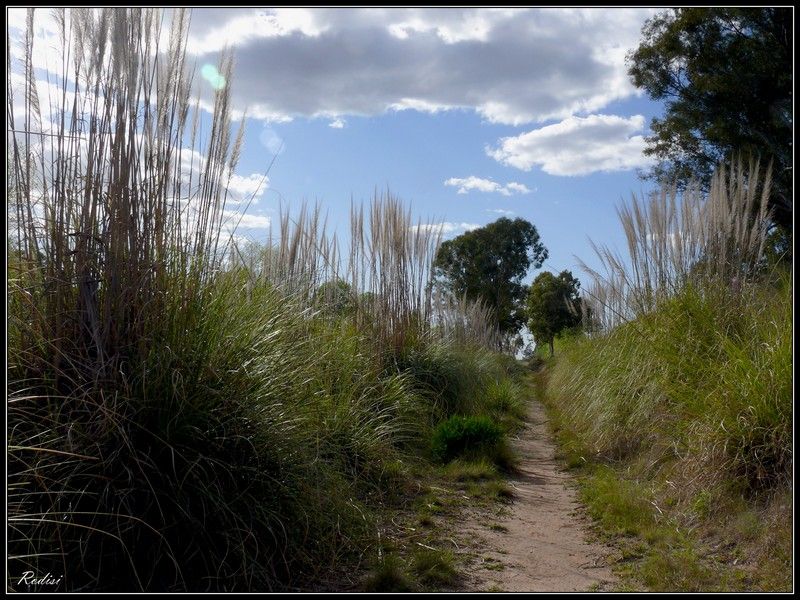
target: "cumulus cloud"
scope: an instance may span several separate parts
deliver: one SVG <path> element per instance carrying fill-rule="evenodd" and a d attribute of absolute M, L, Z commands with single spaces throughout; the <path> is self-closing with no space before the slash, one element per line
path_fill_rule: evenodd
<path fill-rule="evenodd" d="M 470 176 L 466 178 L 450 178 L 445 181 L 444 185 L 458 188 L 457 194 L 466 194 L 473 190 L 486 193 L 499 193 L 505 196 L 510 196 L 513 194 L 526 194 L 532 191 L 524 185 L 516 182 L 511 182 L 505 185 L 502 185 L 490 179 L 485 179 L 474 176 Z"/>
<path fill-rule="evenodd" d="M 201 8 L 193 9 L 187 47 L 198 68 L 216 66 L 221 51 L 227 46 L 235 47 L 236 67 L 232 84 L 234 117 L 246 109 L 249 117 L 281 123 L 296 117 L 326 117 L 330 119 L 350 115 L 378 115 L 388 110 L 409 109 L 426 112 L 459 109 L 473 110 L 490 122 L 517 125 L 597 112 L 611 102 L 637 94 L 627 75 L 624 54 L 638 43 L 642 25 L 655 9 L 499 9 L 477 8 L 458 9 L 412 8 L 407 9 Z M 36 28 L 43 41 L 37 43 L 36 66 L 53 68 L 63 58 L 58 51 L 56 28 L 49 10 L 36 10 Z M 18 41 L 25 25 L 25 9 L 9 9 L 9 36 Z M 214 89 L 205 85 L 203 106 L 209 108 Z"/>
<path fill-rule="evenodd" d="M 336 129 L 340 129 L 344 128 L 346 123 L 343 119 L 339 118 L 335 119 L 329 123 L 329 127 Z"/>
<path fill-rule="evenodd" d="M 414 231 L 418 230 L 435 232 L 440 230 L 444 235 L 472 230 L 481 227 L 477 224 L 463 222 L 459 223 L 453 222 L 443 222 L 439 223 L 423 223 L 410 227 Z"/>
<path fill-rule="evenodd" d="M 636 94 L 627 77 L 624 54 L 638 42 L 643 21 L 655 11 L 647 9 L 358 9 L 194 9 L 188 47 L 201 64 L 215 64 L 219 50 L 228 42 L 236 43 L 236 70 L 233 83 L 234 105 L 261 119 L 354 115 L 376 115 L 392 109 L 411 109 L 430 112 L 453 109 L 472 109 L 491 122 L 519 125 L 598 111 L 610 102 Z"/>
<path fill-rule="evenodd" d="M 594 172 L 627 170 L 647 166 L 652 161 L 642 153 L 645 147 L 644 133 L 645 121 L 643 116 L 635 115 L 629 118 L 599 114 L 586 117 L 570 117 L 559 122 L 515 136 L 502 138 L 497 148 L 487 148 L 487 154 L 501 163 L 527 171 L 537 166 L 550 175 L 569 176 L 586 175 Z"/>
<path fill-rule="evenodd" d="M 242 45 L 261 38 L 270 38 L 288 36 L 296 33 L 309 37 L 317 37 L 327 28 L 317 24 L 313 10 L 301 8 L 279 8 L 270 11 L 256 10 L 246 10 L 232 11 L 228 9 L 195 9 L 194 15 L 201 11 L 204 13 L 200 20 L 200 27 L 194 27 L 187 43 L 187 51 L 193 54 L 199 54 L 222 50 L 227 46 Z"/>
<path fill-rule="evenodd" d="M 236 227 L 237 230 L 242 229 L 269 229 L 271 224 L 271 218 L 268 216 L 252 214 L 243 214 L 232 211 L 225 211 L 225 215 L 224 219 L 230 228 Z"/>

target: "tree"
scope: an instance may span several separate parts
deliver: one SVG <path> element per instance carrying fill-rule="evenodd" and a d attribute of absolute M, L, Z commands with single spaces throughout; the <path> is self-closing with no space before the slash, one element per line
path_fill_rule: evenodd
<path fill-rule="evenodd" d="M 740 153 L 773 161 L 773 190 L 771 199 L 774 221 L 789 233 L 792 226 L 792 158 L 793 116 L 792 107 L 793 71 L 792 8 L 683 8 L 657 14 L 645 23 L 642 42 L 628 57 L 629 74 L 636 86 L 645 90 L 652 99 L 666 101 L 666 116 L 653 119 L 645 153 L 659 159 L 660 163 L 646 175 L 652 178 L 673 181 L 683 188 L 694 177 L 707 186 L 716 164 Z"/>
<path fill-rule="evenodd" d="M 321 307 L 324 313 L 328 315 L 342 316 L 350 313 L 355 309 L 356 297 L 352 290 L 351 285 L 340 279 L 335 279 L 327 282 L 320 285 L 315 292 L 314 297 Z"/>
<path fill-rule="evenodd" d="M 524 322 L 524 305 L 527 289 L 521 282 L 531 266 L 539 269 L 548 255 L 535 226 L 521 218 L 511 220 L 505 217 L 483 227 L 470 231 L 443 243 L 440 247 L 434 262 L 435 276 L 453 293 L 472 301 L 480 299 L 492 310 L 499 331 L 505 337 L 518 331 Z"/>
<path fill-rule="evenodd" d="M 567 269 L 556 276 L 549 272 L 540 273 L 530 287 L 527 302 L 528 326 L 537 344 L 542 343 L 548 343 L 551 357 L 554 353 L 554 338 L 564 330 L 578 325 L 582 322 L 581 303 L 579 293 L 580 283 Z"/>

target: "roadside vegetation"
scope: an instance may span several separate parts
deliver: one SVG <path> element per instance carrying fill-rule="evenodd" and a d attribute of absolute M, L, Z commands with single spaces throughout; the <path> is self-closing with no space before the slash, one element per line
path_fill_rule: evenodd
<path fill-rule="evenodd" d="M 580 475 L 582 496 L 602 535 L 620 546 L 619 570 L 629 575 L 626 586 L 657 591 L 790 590 L 792 586 L 792 277 L 784 261 L 763 258 L 769 225 L 770 170 L 736 162 L 715 172 L 708 195 L 691 188 L 681 195 L 667 187 L 648 201 L 636 198 L 618 211 L 628 240 L 628 257 L 597 248 L 606 273 L 591 272 L 594 280 L 584 297 L 594 321 L 587 334 L 561 336 L 555 358 L 537 375 L 540 394 L 548 406 L 566 463 Z"/>
<path fill-rule="evenodd" d="M 31 8 L 23 41 L 8 52 L 7 411 L 8 591 L 39 591 L 19 578 L 25 572 L 61 578 L 59 592 L 429 591 L 458 589 L 463 550 L 453 529 L 466 508 L 496 509 L 515 497 L 505 478 L 516 466 L 508 436 L 523 424 L 531 374 L 507 353 L 518 347 L 524 322 L 550 354 L 535 357 L 537 395 L 546 403 L 564 460 L 579 478 L 583 500 L 603 539 L 618 547 L 623 588 L 659 591 L 790 590 L 792 586 L 792 281 L 786 249 L 791 247 L 791 173 L 783 141 L 791 129 L 791 110 L 781 94 L 769 110 L 768 136 L 749 118 L 748 138 L 714 139 L 719 126 L 681 131 L 681 112 L 718 114 L 712 94 L 689 93 L 655 129 L 647 152 L 662 160 L 651 176 L 671 175 L 679 184 L 618 209 L 628 245 L 627 256 L 596 246 L 602 270 L 586 269 L 591 283 L 582 287 L 569 271 L 522 281 L 549 256 L 534 224 L 505 218 L 447 241 L 388 191 L 351 208 L 349 232 L 329 233 L 320 208 L 305 206 L 276 215 L 274 236 L 256 243 L 236 230 L 252 199 L 229 196 L 244 142 L 245 120 L 234 123 L 231 103 L 234 57 L 227 51 L 198 79 L 187 58 L 188 12 L 109 8 L 53 10 L 58 35 L 37 41 Z M 647 44 L 631 56 L 634 82 L 659 100 L 685 77 L 730 64 L 728 24 L 750 23 L 732 39 L 747 57 L 782 56 L 749 40 L 763 29 L 789 49 L 784 12 L 692 11 L 655 18 L 644 32 Z M 769 141 L 775 167 L 733 159 L 710 170 L 734 143 L 757 154 L 759 138 Z M 676 31 L 687 19 L 694 36 L 677 37 L 715 59 L 695 65 L 674 56 Z M 45 74 L 35 55 L 41 42 L 56 59 Z M 726 82 L 695 77 L 712 91 Z M 789 72 L 775 61 L 783 91 Z M 678 161 L 681 148 L 696 152 Z"/>
<path fill-rule="evenodd" d="M 33 11 L 17 72 L 8 82 L 10 127 L 8 269 L 8 513 L 9 587 L 26 592 L 15 576 L 27 571 L 63 575 L 61 591 L 257 591 L 405 586 L 383 533 L 392 510 L 424 517 L 424 477 L 461 479 L 483 471 L 499 493 L 499 473 L 513 463 L 504 438 L 521 414 L 512 361 L 495 353 L 498 332 L 488 309 L 429 285 L 440 235 L 411 221 L 409 210 L 388 194 L 352 211 L 350 238 L 343 244 L 326 232 L 319 209 L 281 215 L 277 237 L 259 246 L 236 237 L 234 226 L 244 207 L 230 204 L 227 189 L 241 151 L 244 125 L 233 126 L 230 112 L 231 56 L 225 54 L 217 68 L 212 116 L 203 115 L 186 60 L 187 16 L 176 10 L 170 25 L 154 10 L 126 9 L 57 11 L 64 61 L 44 96 L 35 81 Z M 415 589 L 439 588 L 456 581 L 452 555 L 427 543 L 408 555 L 408 575 Z M 463 453 L 470 435 L 485 437 L 481 452 Z M 158 47 L 162 27 L 169 31 L 167 47 Z"/>

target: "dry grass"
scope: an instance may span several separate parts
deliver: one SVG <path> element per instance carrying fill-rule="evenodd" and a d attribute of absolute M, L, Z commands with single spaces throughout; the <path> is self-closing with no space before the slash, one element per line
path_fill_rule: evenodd
<path fill-rule="evenodd" d="M 304 204 L 295 218 L 287 211 L 281 213 L 278 239 L 269 240 L 266 245 L 235 248 L 235 264 L 246 268 L 251 287 L 268 282 L 328 315 L 339 315 L 341 311 L 325 309 L 328 304 L 346 304 L 359 329 L 369 329 L 380 353 L 396 354 L 404 347 L 410 334 L 433 339 L 446 339 L 456 343 L 492 348 L 498 334 L 492 325 L 489 310 L 481 303 L 456 298 L 434 285 L 431 265 L 441 241 L 441 229 L 427 227 L 411 218 L 411 210 L 388 192 L 374 198 L 367 213 L 363 206 L 351 206 L 349 238 L 343 246 L 335 234 L 329 234 L 319 206 L 311 209 Z"/>
<path fill-rule="evenodd" d="M 601 263 L 602 272 L 591 268 L 581 261 L 582 267 L 593 280 L 585 295 L 589 310 L 596 320 L 595 325 L 605 330 L 653 311 L 661 302 L 674 296 L 690 282 L 700 289 L 718 285 L 740 290 L 744 280 L 752 276 L 761 264 L 769 222 L 767 207 L 771 181 L 771 166 L 763 172 L 758 161 L 751 161 L 746 168 L 740 159 L 729 166 L 720 165 L 713 176 L 709 194 L 703 195 L 698 186 L 691 186 L 679 197 L 677 188 L 664 186 L 646 202 L 637 198 L 618 209 L 618 216 L 626 237 L 628 257 L 603 246 L 591 243 Z"/>

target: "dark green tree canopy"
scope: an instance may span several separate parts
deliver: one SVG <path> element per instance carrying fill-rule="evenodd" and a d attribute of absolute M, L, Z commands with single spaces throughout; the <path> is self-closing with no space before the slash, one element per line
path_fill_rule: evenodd
<path fill-rule="evenodd" d="M 340 279 L 337 279 L 323 283 L 319 286 L 314 294 L 315 300 L 321 307 L 324 313 L 341 316 L 347 314 L 353 310 L 355 306 L 356 298 L 351 286 L 346 282 Z"/>
<path fill-rule="evenodd" d="M 581 304 L 579 292 L 580 284 L 570 271 L 564 270 L 557 276 L 549 272 L 540 273 L 530 287 L 527 302 L 528 326 L 537 344 L 542 343 L 549 344 L 551 357 L 553 353 L 553 339 L 560 333 L 566 329 L 577 326 L 581 323 Z"/>
<path fill-rule="evenodd" d="M 527 289 L 521 282 L 531 266 L 539 269 L 548 255 L 535 226 L 521 218 L 511 220 L 505 217 L 483 227 L 470 231 L 442 244 L 434 262 L 435 275 L 452 292 L 460 297 L 465 295 L 471 302 L 481 298 L 494 312 L 499 330 L 506 335 L 518 331 L 524 322 L 524 305 Z"/>
<path fill-rule="evenodd" d="M 739 153 L 773 161 L 773 214 L 775 221 L 788 231 L 792 224 L 792 152 L 793 114 L 792 105 L 793 69 L 792 8 L 682 8 L 660 13 L 645 23 L 641 44 L 628 57 L 629 73 L 635 85 L 645 90 L 651 98 L 666 101 L 666 116 L 653 119 L 645 152 L 661 161 L 648 175 L 653 178 L 676 182 L 683 187 L 692 177 L 707 185 L 717 163 Z"/>

